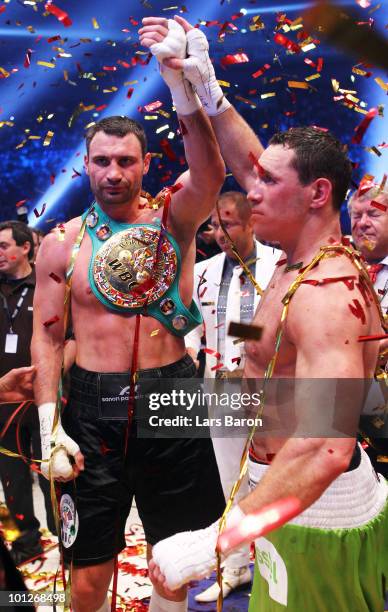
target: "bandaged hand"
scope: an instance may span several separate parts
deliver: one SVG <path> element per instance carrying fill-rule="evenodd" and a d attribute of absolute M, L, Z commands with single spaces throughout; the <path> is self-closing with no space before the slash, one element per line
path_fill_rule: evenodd
<path fill-rule="evenodd" d="M 40 425 L 40 429 L 42 456 L 41 472 L 47 478 L 49 478 L 49 467 L 50 465 L 52 478 L 62 481 L 70 480 L 74 477 L 78 476 L 79 472 L 84 469 L 84 461 L 78 444 L 67 435 L 59 421 L 52 441 L 52 433 L 55 411 L 55 402 L 49 402 L 40 405 L 38 409 Z M 73 466 L 68 456 L 74 457 L 75 464 Z"/>
<path fill-rule="evenodd" d="M 158 582 L 171 590 L 176 590 L 191 580 L 200 579 L 210 575 L 215 568 L 217 563 L 216 548 L 219 531 L 219 520 L 207 528 L 194 531 L 181 532 L 159 542 L 153 548 L 153 557 L 150 563 L 150 576 L 153 582 Z M 226 526 L 228 529 L 239 523 L 245 515 L 237 504 L 227 516 Z"/>
<path fill-rule="evenodd" d="M 185 59 L 165 59 L 165 63 L 168 67 L 182 70 L 185 77 L 189 80 L 198 96 L 206 113 L 210 116 L 214 116 L 222 113 L 228 109 L 231 105 L 225 97 L 216 77 L 214 69 L 208 53 L 209 45 L 205 34 L 198 29 L 193 27 L 183 18 L 176 16 L 175 21 L 180 24 L 186 33 L 187 43 L 187 53 L 188 57 Z"/>
<path fill-rule="evenodd" d="M 182 59 L 186 57 L 186 48 L 187 44 L 185 31 L 180 24 L 173 20 L 169 19 L 148 17 L 143 19 L 144 26 L 139 30 L 140 40 L 141 44 L 149 48 L 151 52 L 158 60 L 161 74 L 172 94 L 173 102 L 178 114 L 183 115 L 191 114 L 201 108 L 201 104 L 191 85 L 184 76 L 182 69 L 176 70 L 166 66 L 163 62 L 166 58 L 175 58 Z"/>

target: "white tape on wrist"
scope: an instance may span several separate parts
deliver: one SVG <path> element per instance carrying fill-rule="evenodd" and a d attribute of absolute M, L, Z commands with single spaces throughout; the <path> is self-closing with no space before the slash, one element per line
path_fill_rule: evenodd
<path fill-rule="evenodd" d="M 187 33 L 188 54 L 189 56 L 184 62 L 184 75 L 190 81 L 202 104 L 204 109 L 209 116 L 214 116 L 225 112 L 231 105 L 225 96 L 217 80 L 213 66 L 208 53 L 209 46 L 205 35 L 198 29 L 194 28 Z"/>
<path fill-rule="evenodd" d="M 169 18 L 168 23 L 168 34 L 162 42 L 153 44 L 150 48 L 151 53 L 157 58 L 160 64 L 160 71 L 161 75 L 170 89 L 174 105 L 179 115 L 188 115 L 194 113 L 201 107 L 201 103 L 198 97 L 193 90 L 192 85 L 185 79 L 182 71 L 169 68 L 162 64 L 163 59 L 170 58 L 177 58 L 182 59 L 186 57 L 186 48 L 187 44 L 185 30 L 175 21 Z"/>
<path fill-rule="evenodd" d="M 52 431 L 54 420 L 56 406 L 55 402 L 47 402 L 38 407 L 40 426 L 42 457 L 43 460 L 50 460 L 51 469 L 51 473 L 54 478 L 62 477 L 63 478 L 70 478 L 73 473 L 73 469 L 68 456 L 74 456 L 80 449 L 77 443 L 68 436 L 64 430 L 59 419 L 55 434 L 55 438 L 52 441 Z M 41 463 L 41 470 L 44 476 L 48 479 L 49 473 L 49 462 Z"/>
<path fill-rule="evenodd" d="M 215 550 L 219 533 L 219 520 L 207 528 L 194 531 L 188 531 L 177 534 L 159 542 L 153 548 L 153 558 L 166 578 L 167 586 L 173 591 L 191 580 L 198 580 L 210 575 L 216 566 L 217 559 Z M 227 528 L 233 527 L 240 522 L 245 515 L 237 504 L 228 514 L 226 524 Z"/>

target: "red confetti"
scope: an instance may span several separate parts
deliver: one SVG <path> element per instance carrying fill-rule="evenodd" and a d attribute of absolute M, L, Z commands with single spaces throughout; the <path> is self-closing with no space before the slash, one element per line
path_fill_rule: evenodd
<path fill-rule="evenodd" d="M 265 71 L 269 69 L 271 66 L 268 64 L 263 64 L 265 65 L 254 73 L 252 75 L 253 78 L 258 78 L 258 77 L 263 75 Z"/>
<path fill-rule="evenodd" d="M 215 357 L 216 359 L 220 359 L 221 355 L 221 354 L 213 349 L 208 348 L 204 348 L 204 352 Z"/>
<path fill-rule="evenodd" d="M 248 56 L 244 53 L 239 53 L 237 54 L 231 55 L 229 54 L 222 58 L 220 62 L 223 67 L 230 65 L 249 62 L 249 60 Z"/>
<path fill-rule="evenodd" d="M 43 324 L 46 328 L 49 327 L 54 324 L 60 320 L 58 316 L 56 315 L 51 318 L 43 323 Z"/>
<path fill-rule="evenodd" d="M 360 144 L 361 141 L 372 120 L 377 116 L 378 112 L 378 108 L 372 108 L 366 115 L 359 125 L 354 129 L 355 134 L 352 138 L 351 142 L 354 144 Z"/>
<path fill-rule="evenodd" d="M 49 277 L 53 279 L 53 280 L 59 284 L 62 282 L 61 278 L 58 276 L 53 272 L 52 271 L 49 275 Z"/>
<path fill-rule="evenodd" d="M 37 218 L 41 217 L 45 211 L 46 207 L 46 203 L 44 203 L 42 209 L 40 213 L 38 211 L 35 207 L 33 211 Z"/>
<path fill-rule="evenodd" d="M 362 324 L 366 324 L 366 318 L 365 313 L 358 299 L 353 299 L 353 304 L 348 304 L 349 308 L 351 312 L 356 318 L 360 319 Z"/>
<path fill-rule="evenodd" d="M 95 108 L 95 110 L 99 112 L 100 111 L 105 110 L 103 109 L 107 108 L 107 104 L 102 104 L 104 105 L 101 105 Z"/>
<path fill-rule="evenodd" d="M 287 263 L 287 258 L 284 258 L 277 261 L 276 266 L 280 267 L 282 265 Z"/>
<path fill-rule="evenodd" d="M 108 448 L 105 442 L 105 441 L 102 440 L 100 446 L 100 448 L 101 454 L 105 456 L 107 453 L 112 451 L 112 449 Z"/>
<path fill-rule="evenodd" d="M 103 66 L 102 69 L 106 71 L 117 71 L 117 67 L 115 66 Z"/>
<path fill-rule="evenodd" d="M 45 10 L 52 14 L 66 27 L 68 27 L 72 25 L 72 21 L 67 13 L 55 5 L 48 1 L 45 5 Z"/>
<path fill-rule="evenodd" d="M 133 564 L 127 561 L 122 561 L 120 562 L 119 563 L 119 569 L 123 574 L 146 577 L 148 576 L 148 569 L 146 568 L 140 568 Z"/>
<path fill-rule="evenodd" d="M 274 41 L 278 44 L 282 45 L 283 46 L 288 50 L 295 53 L 300 53 L 301 49 L 299 45 L 293 41 L 289 39 L 282 34 L 280 33 L 276 33 L 274 37 Z"/>
<path fill-rule="evenodd" d="M 31 58 L 32 50 L 30 49 L 28 49 L 25 55 L 24 66 L 25 68 L 29 68 L 31 63 Z"/>
<path fill-rule="evenodd" d="M 215 371 L 225 366 L 224 365 L 223 363 L 222 363 L 220 363 L 216 365 L 211 368 L 211 371 Z"/>
<path fill-rule="evenodd" d="M 2 13 L 6 10 L 6 6 L 5 5 L 1 5 L 3 6 L 0 6 L 0 14 Z"/>
<path fill-rule="evenodd" d="M 372 202 L 371 200 L 371 206 L 372 206 L 384 212 L 388 211 L 387 210 L 387 206 L 379 202 L 373 200 Z"/>
<path fill-rule="evenodd" d="M 144 106 L 144 110 L 148 112 L 152 112 L 164 105 L 163 104 L 161 101 L 158 100 Z"/>
<path fill-rule="evenodd" d="M 127 94 L 127 99 L 130 99 L 131 98 L 134 91 L 134 88 L 129 88 Z"/>
<path fill-rule="evenodd" d="M 58 35 L 51 37 L 46 40 L 48 41 L 46 42 L 51 43 L 57 40 L 59 40 L 62 38 Z"/>
<path fill-rule="evenodd" d="M 174 162 L 177 161 L 177 157 L 172 148 L 168 140 L 167 139 L 163 139 L 160 141 L 160 145 L 163 152 L 167 157 L 170 161 Z"/>

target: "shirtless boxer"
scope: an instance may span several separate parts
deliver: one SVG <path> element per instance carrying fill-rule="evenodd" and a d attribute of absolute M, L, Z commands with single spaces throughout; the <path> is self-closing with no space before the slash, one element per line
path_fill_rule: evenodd
<path fill-rule="evenodd" d="M 285 440 L 256 437 L 248 466 L 253 491 L 232 510 L 227 520 L 227 527 L 238 523 L 244 515 L 289 496 L 300 498 L 302 513 L 289 524 L 256 541 L 256 571 L 250 606 L 251 611 L 269 612 L 287 609 L 291 611 L 327 609 L 381 612 L 384 608 L 384 586 L 388 575 L 387 550 L 387 483 L 375 474 L 366 455 L 356 444 L 354 436 L 342 437 L 290 437 Z M 283 308 L 282 300 L 302 268 L 308 265 L 324 246 L 340 243 L 339 209 L 347 191 L 351 169 L 342 147 L 329 133 L 316 128 L 299 128 L 274 136 L 265 151 L 249 127 L 225 99 L 218 84 L 208 55 L 206 38 L 183 19 L 175 18 L 186 29 L 189 59 L 164 60 L 165 65 L 179 69 L 189 78 L 209 115 L 225 161 L 250 198 L 255 232 L 258 240 L 279 241 L 288 258 L 275 272 L 252 323 L 264 327 L 260 344 L 248 343 L 245 377 L 262 379 L 274 355 L 278 329 Z M 371 289 L 334 280 L 341 276 L 360 276 L 352 260 L 353 255 L 337 246 L 338 257 L 324 257 L 302 280 L 334 279 L 317 285 L 301 284 L 291 298 L 273 376 L 295 379 L 295 405 L 298 409 L 300 431 L 325 408 L 326 398 L 319 394 L 320 386 L 312 379 L 364 380 L 373 376 L 377 360 L 377 343 L 359 343 L 358 336 L 381 334 L 381 317 Z M 156 545 L 151 566 L 154 579 L 172 589 L 193 578 L 199 578 L 214 569 L 219 526 L 217 522 L 203 530 L 178 534 Z M 140 33 L 142 42 L 158 55 L 152 44 L 163 39 L 165 24 L 163 19 L 147 18 Z M 355 415 L 359 414 L 362 395 L 358 390 L 343 400 L 353 402 Z M 254 164 L 250 153 L 259 160 Z M 264 418 L 270 407 L 265 405 Z"/>
<path fill-rule="evenodd" d="M 183 187 L 172 195 L 165 234 L 158 247 L 163 209 L 155 211 L 141 194 L 142 179 L 149 169 L 151 157 L 147 152 L 143 127 L 126 117 L 108 117 L 89 129 L 86 140 L 85 168 L 96 202 L 83 216 L 71 220 L 61 230 L 46 237 L 39 251 L 34 312 L 33 362 L 37 367 L 35 393 L 41 424 L 43 458 L 48 459 L 54 444 L 56 448 L 51 461 L 51 474 L 62 483 L 62 538 L 66 559 L 73 562 L 72 583 L 72 605 L 75 612 L 89 612 L 109 609 L 106 594 L 112 575 L 115 555 L 125 546 L 124 527 L 134 494 L 144 527 L 150 556 L 152 545 L 161 539 L 193 524 L 203 527 L 218 516 L 225 504 L 210 440 L 138 440 L 132 428 L 126 445 L 128 401 L 112 422 L 111 407 L 120 392 L 129 386 L 131 366 L 136 369 L 139 378 L 194 377 L 196 368 L 186 353 L 183 335 L 199 323 L 198 313 L 192 302 L 196 228 L 210 215 L 224 176 L 224 166 L 210 125 L 188 83 L 181 79 L 179 92 L 175 92 L 174 103 L 181 120 L 188 170 L 177 179 Z M 73 328 L 77 343 L 76 363 L 71 372 L 70 399 L 49 448 L 62 359 L 65 281 L 75 241 L 79 238 L 84 219 L 86 226 L 72 274 L 71 307 Z M 158 584 L 152 595 L 150 606 L 151 612 L 183 612 L 187 606 L 185 587 L 170 595 Z M 136 349 L 135 326 L 140 319 L 139 341 Z M 173 308 L 162 308 L 166 300 L 173 300 Z M 167 40 L 166 55 L 176 55 L 169 49 Z M 209 477 L 204 483 L 202 476 L 205 469 Z M 74 468 L 67 457 L 74 457 Z M 136 351 L 137 367 L 132 363 Z M 185 102 L 182 114 L 182 95 Z"/>

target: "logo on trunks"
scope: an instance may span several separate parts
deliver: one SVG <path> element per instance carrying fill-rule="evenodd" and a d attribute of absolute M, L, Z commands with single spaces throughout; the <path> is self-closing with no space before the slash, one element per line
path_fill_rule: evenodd
<path fill-rule="evenodd" d="M 60 505 L 61 527 L 61 537 L 64 548 L 69 548 L 74 542 L 77 536 L 79 523 L 78 516 L 73 500 L 67 493 L 61 496 Z"/>
<path fill-rule="evenodd" d="M 101 397 L 101 401 L 104 402 L 110 402 L 108 403 L 117 402 L 128 402 L 129 400 L 129 394 L 130 386 L 128 385 L 124 387 L 123 387 L 119 393 L 118 395 L 114 396 Z"/>
<path fill-rule="evenodd" d="M 275 601 L 287 607 L 288 589 L 288 578 L 286 566 L 284 561 L 273 544 L 264 537 L 260 537 L 255 542 L 256 554 L 256 558 L 260 574 L 267 582 L 269 586 L 269 596 Z"/>

